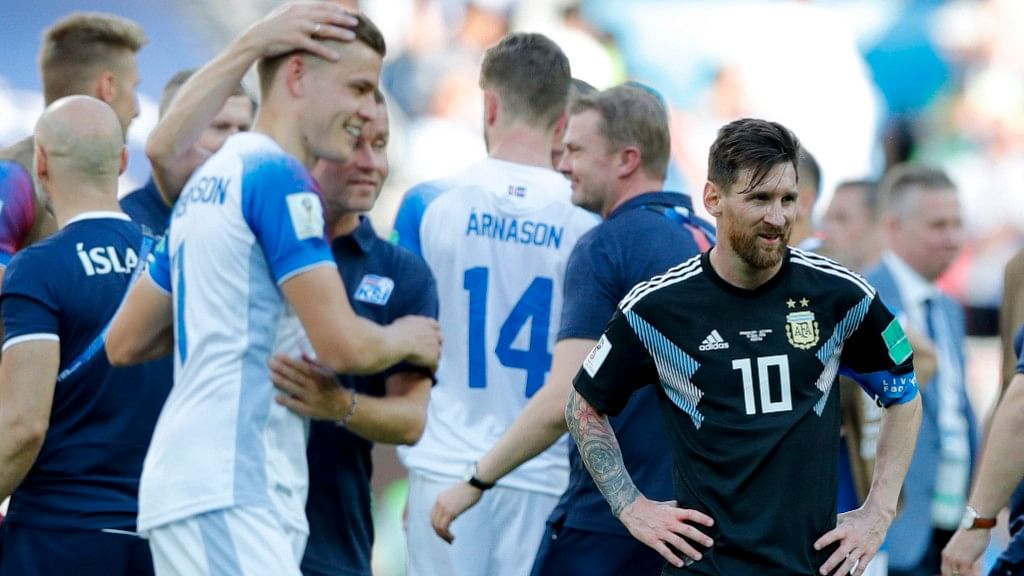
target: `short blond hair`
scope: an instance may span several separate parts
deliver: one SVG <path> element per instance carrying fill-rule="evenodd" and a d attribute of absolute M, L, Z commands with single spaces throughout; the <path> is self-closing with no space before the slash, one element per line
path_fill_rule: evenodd
<path fill-rule="evenodd" d="M 90 85 L 102 71 L 121 67 L 123 56 L 136 54 L 148 40 L 141 26 L 131 20 L 110 14 L 91 12 L 81 12 L 69 15 L 45 31 L 39 61 L 43 82 L 45 101 L 47 105 L 65 96 L 87 93 Z"/>

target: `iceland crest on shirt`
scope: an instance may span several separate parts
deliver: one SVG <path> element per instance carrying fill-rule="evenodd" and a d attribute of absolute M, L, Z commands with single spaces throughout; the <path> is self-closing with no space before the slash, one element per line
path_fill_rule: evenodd
<path fill-rule="evenodd" d="M 388 301 L 394 289 L 394 282 L 391 278 L 368 274 L 363 276 L 354 294 L 354 299 L 360 301 L 372 304 L 385 305 Z"/>

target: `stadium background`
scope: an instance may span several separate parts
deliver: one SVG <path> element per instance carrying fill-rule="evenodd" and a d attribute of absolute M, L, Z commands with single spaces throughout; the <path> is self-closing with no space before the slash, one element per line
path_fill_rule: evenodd
<path fill-rule="evenodd" d="M 998 358 L 994 314 L 1001 296 L 1002 265 L 1024 242 L 1024 35 L 1024 3 L 1016 0 L 519 0 L 363 0 L 360 6 L 383 28 L 390 49 L 383 80 L 392 107 L 391 178 L 375 212 L 377 230 L 386 235 L 402 192 L 413 183 L 446 174 L 484 156 L 481 101 L 475 78 L 482 51 L 511 29 L 546 32 L 567 50 L 575 75 L 601 88 L 632 78 L 661 90 L 671 108 L 674 162 L 669 182 L 673 188 L 699 192 L 704 181 L 706 152 L 718 126 L 742 115 L 765 117 L 788 124 L 820 161 L 824 175 L 819 215 L 836 183 L 849 178 L 878 177 L 889 162 L 909 158 L 945 166 L 961 189 L 969 241 L 963 255 L 943 281 L 945 288 L 967 306 L 970 320 L 969 383 L 976 410 L 983 416 L 990 410 L 998 385 Z M 0 0 L 0 33 L 5 50 L 0 62 L 0 146 L 29 134 L 43 106 L 36 59 L 43 29 L 72 10 L 101 10 L 132 18 L 144 27 L 150 40 L 139 56 L 141 113 L 129 132 L 131 159 L 120 188 L 123 194 L 144 183 L 150 169 L 141 148 L 157 119 L 157 103 L 164 82 L 179 69 L 201 66 L 241 30 L 281 2 L 270 0 Z M 379 512 L 377 574 L 402 575 L 401 512 L 405 489 L 390 449 L 380 449 L 376 486 Z"/>

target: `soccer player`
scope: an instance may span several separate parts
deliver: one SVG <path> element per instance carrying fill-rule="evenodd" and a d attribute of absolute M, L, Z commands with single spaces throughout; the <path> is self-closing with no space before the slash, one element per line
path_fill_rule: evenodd
<path fill-rule="evenodd" d="M 320 420 L 311 424 L 308 450 L 310 485 L 306 511 L 311 531 L 302 564 L 304 576 L 353 575 L 370 576 L 373 529 L 370 486 L 373 442 L 412 445 L 422 436 L 432 381 L 429 373 L 404 363 L 381 373 L 363 377 L 345 375 L 337 378 L 300 359 L 277 356 L 271 364 L 275 384 L 285 393 L 278 400 L 300 414 Z M 312 171 L 324 196 L 332 250 L 355 313 L 383 324 L 408 314 L 437 315 L 436 283 L 425 263 L 413 254 L 378 237 L 369 219 L 361 214 L 371 210 L 388 174 L 387 148 L 389 136 L 387 107 L 379 91 L 375 117 L 363 126 L 353 155 L 346 163 L 319 161 Z"/>
<path fill-rule="evenodd" d="M 303 2 L 283 6 L 256 27 L 287 21 L 300 24 L 296 42 L 267 46 L 240 40 L 196 73 L 181 90 L 164 121 L 171 119 L 179 106 L 205 127 L 258 55 L 263 107 L 252 132 L 234 136 L 192 175 L 175 206 L 169 233 L 148 272 L 131 292 L 109 333 L 106 352 L 118 364 L 147 359 L 149 349 L 173 334 L 176 383 L 161 415 L 144 465 L 139 494 L 139 529 L 149 537 L 158 575 L 208 573 L 297 575 L 308 528 L 304 512 L 307 483 L 305 421 L 274 402 L 268 364 L 280 330 L 301 323 L 319 360 L 336 372 L 376 373 L 403 360 L 428 368 L 436 363 L 440 340 L 435 320 L 409 316 L 383 327 L 354 315 L 324 236 L 322 201 L 308 169 L 318 159 L 343 160 L 350 155 L 362 128 L 374 115 L 374 97 L 385 47 L 380 31 L 365 17 L 348 13 L 333 3 Z M 293 50 L 295 45 L 308 45 L 310 50 Z"/>
<path fill-rule="evenodd" d="M 798 198 L 796 169 L 800 143 L 790 131 L 777 123 L 745 118 L 722 127 L 711 149 L 703 203 L 717 222 L 718 242 L 713 249 L 631 289 L 576 377 L 566 411 L 568 425 L 587 467 L 613 512 L 635 537 L 658 551 L 668 562 L 664 574 L 749 574 L 770 575 L 858 574 L 876 553 L 895 514 L 900 487 L 912 454 L 921 411 L 911 360 L 913 355 L 898 323 L 863 278 L 818 255 L 787 247 Z M 835 379 L 839 372 L 852 376 L 887 409 L 882 425 L 872 489 L 863 507 L 836 517 L 839 405 Z M 608 415 L 620 414 L 635 390 L 655 381 L 672 452 L 675 499 L 667 502 L 651 501 L 639 492 L 627 470 Z"/>
<path fill-rule="evenodd" d="M 23 576 L 65 574 L 95 576 L 151 574 L 153 570 L 148 545 L 134 534 L 139 477 L 147 446 L 171 382 L 147 379 L 147 366 L 113 369 L 101 351 L 103 333 L 124 297 L 145 250 L 141 229 L 117 208 L 117 180 L 128 159 L 117 114 L 105 103 L 86 95 L 57 99 L 41 116 L 34 134 L 36 178 L 51 201 L 60 229 L 59 233 L 18 253 L 11 262 L 0 299 L 5 333 L 0 381 L 0 500 L 13 493 L 0 553 L 0 575 Z"/>
<path fill-rule="evenodd" d="M 561 313 L 566 262 L 579 237 L 595 224 L 593 216 L 571 205 L 569 183 L 550 166 L 554 131 L 565 111 L 570 81 L 569 62 L 559 47 L 541 34 L 510 34 L 486 52 L 479 81 L 484 93 L 485 135 L 490 157 L 447 178 L 413 187 L 404 200 L 394 224 L 399 243 L 425 259 L 437 280 L 444 340 L 442 357 L 428 409 L 427 427 L 419 444 L 399 452 L 410 471 L 408 538 L 410 576 L 461 576 L 525 574 L 540 542 L 545 521 L 567 483 L 566 444 L 556 445 L 507 476 L 496 487 L 480 481 L 475 462 L 495 443 L 544 383 L 551 366 L 551 350 L 557 332 L 551 328 Z M 456 539 L 450 547 L 431 528 L 430 511 L 439 493 L 462 478 L 489 492 L 477 507 L 452 526 Z"/>
<path fill-rule="evenodd" d="M 136 222 L 147 227 L 155 236 L 163 236 L 170 221 L 171 209 L 185 181 L 198 166 L 221 147 L 227 138 L 239 132 L 247 131 L 251 127 L 256 105 L 239 84 L 208 126 L 196 136 L 193 146 L 162 146 L 162 141 L 156 138 L 147 141 L 147 148 L 153 167 L 153 173 L 144 186 L 122 197 L 120 201 L 121 208 Z M 184 70 L 174 75 L 164 87 L 159 106 L 159 113 L 162 118 L 181 87 L 196 70 Z M 163 185 L 158 185 L 157 181 L 161 173 Z M 157 132 L 157 136 L 164 135 L 170 130 Z"/>
<path fill-rule="evenodd" d="M 1024 458 L 1021 454 L 1019 436 L 1024 424 L 1024 326 L 1020 326 L 1015 339 L 1015 346 L 1018 357 L 1016 372 L 995 413 L 981 458 L 981 464 L 959 527 L 942 552 L 942 576 L 965 576 L 978 574 L 980 570 L 980 558 L 989 543 L 991 529 L 1000 510 L 1010 501 L 1009 525 L 1011 540 L 991 571 L 989 576 L 1013 576 L 1024 573 Z"/>
<path fill-rule="evenodd" d="M 120 17 L 99 13 L 74 13 L 56 23 L 45 32 L 40 57 L 40 63 L 45 103 L 50 104 L 63 97 L 80 94 L 92 96 L 105 102 L 113 108 L 120 122 L 122 133 L 126 135 L 130 122 L 138 115 L 137 86 L 140 80 L 135 56 L 146 42 L 144 31 L 135 23 Z M 8 263 L 15 252 L 53 233 L 56 225 L 43 192 L 35 190 L 32 182 L 33 140 L 29 137 L 0 151 L 0 248 L 0 281 Z"/>
<path fill-rule="evenodd" d="M 565 283 L 565 299 L 550 377 L 501 439 L 477 464 L 481 480 L 492 483 L 557 441 L 567 432 L 564 413 L 572 378 L 603 331 L 616 306 L 632 286 L 710 247 L 712 235 L 694 215 L 689 196 L 662 191 L 669 160 L 669 131 L 667 113 L 655 95 L 634 86 L 620 86 L 597 94 L 579 96 L 571 102 L 564 143 L 566 151 L 559 169 L 571 179 L 574 203 L 602 216 L 605 221 L 584 235 L 570 256 Z M 573 447 L 570 451 L 570 484 L 547 522 L 547 529 L 532 570 L 534 576 L 584 573 L 592 575 L 649 574 L 659 572 L 663 562 L 658 554 L 632 537 L 611 513 Z M 661 427 L 649 425 L 660 415 L 654 386 L 640 391 L 626 410 L 611 421 L 624 448 L 625 465 L 643 491 L 661 500 L 673 497 L 667 439 Z M 438 499 L 432 517 L 436 531 L 447 537 L 449 522 L 478 501 L 483 492 L 464 482 L 447 489 Z"/>

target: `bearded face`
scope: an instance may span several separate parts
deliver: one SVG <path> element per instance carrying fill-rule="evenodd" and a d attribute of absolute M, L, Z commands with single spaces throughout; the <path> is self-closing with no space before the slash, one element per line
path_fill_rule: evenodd
<path fill-rule="evenodd" d="M 785 253 L 785 249 L 789 242 L 792 230 L 792 222 L 788 221 L 782 226 L 775 226 L 762 222 L 752 228 L 747 226 L 737 226 L 729 228 L 728 235 L 731 245 L 739 257 L 749 266 L 756 269 L 769 269 L 779 265 Z"/>

